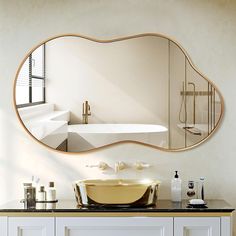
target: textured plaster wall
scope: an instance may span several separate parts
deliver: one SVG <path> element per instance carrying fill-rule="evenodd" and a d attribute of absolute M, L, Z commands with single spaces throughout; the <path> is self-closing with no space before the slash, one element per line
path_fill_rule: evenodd
<path fill-rule="evenodd" d="M 0 0 L 0 184 L 1 188 L 0 203 L 22 197 L 22 182 L 30 179 L 31 174 L 38 175 L 41 179 L 42 184 L 46 184 L 49 180 L 54 180 L 57 185 L 59 198 L 72 198 L 73 194 L 70 181 L 80 178 L 105 178 L 115 177 L 112 169 L 105 173 L 95 170 L 91 171 L 85 168 L 85 165 L 101 160 L 106 161 L 113 167 L 115 160 L 122 160 L 131 164 L 136 160 L 143 160 L 154 165 L 149 169 L 138 173 L 131 169 L 123 171 L 118 177 L 131 177 L 135 178 L 148 177 L 159 178 L 162 182 L 160 198 L 170 198 L 169 184 L 174 170 L 178 169 L 184 181 L 202 176 L 206 176 L 206 194 L 208 198 L 223 198 L 236 208 L 236 177 L 235 132 L 236 128 L 235 91 L 236 83 L 235 79 L 236 69 L 235 65 L 236 49 L 236 1 L 224 0 L 122 0 L 118 1 L 112 0 L 52 0 L 48 1 L 40 0 L 31 1 L 25 0 Z M 12 90 L 14 77 L 17 69 L 22 59 L 29 50 L 41 41 L 54 35 L 71 32 L 102 39 L 106 39 L 148 32 L 156 32 L 165 34 L 177 40 L 187 51 L 198 68 L 218 86 L 225 99 L 225 115 L 220 129 L 208 141 L 196 148 L 188 151 L 176 153 L 163 152 L 142 146 L 131 144 L 120 145 L 96 152 L 76 156 L 60 154 L 47 149 L 34 141 L 24 130 L 18 121 L 13 107 Z"/>

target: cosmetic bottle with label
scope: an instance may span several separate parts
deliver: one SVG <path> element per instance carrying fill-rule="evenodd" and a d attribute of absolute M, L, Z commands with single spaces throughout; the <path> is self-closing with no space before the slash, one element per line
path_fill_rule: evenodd
<path fill-rule="evenodd" d="M 56 189 L 54 183 L 55 182 L 49 182 L 49 186 L 47 192 L 47 201 L 56 201 Z"/>
<path fill-rule="evenodd" d="M 181 200 L 181 193 L 182 191 L 181 189 L 182 185 L 181 187 L 182 182 L 180 178 L 179 179 L 178 171 L 175 171 L 175 175 L 171 182 L 171 198 L 173 202 L 181 202 L 182 198 Z"/>
<path fill-rule="evenodd" d="M 46 201 L 46 192 L 44 188 L 44 186 L 40 186 L 40 189 L 38 193 L 37 194 L 37 201 L 43 202 Z"/>

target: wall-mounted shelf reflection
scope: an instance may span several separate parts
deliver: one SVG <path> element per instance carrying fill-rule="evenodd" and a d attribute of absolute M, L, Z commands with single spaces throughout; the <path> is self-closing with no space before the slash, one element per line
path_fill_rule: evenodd
<path fill-rule="evenodd" d="M 194 91 L 196 92 L 192 91 L 181 91 L 180 93 L 182 97 L 182 95 L 189 96 L 195 96 L 193 95 L 198 96 L 211 96 L 212 94 L 212 92 L 204 91 Z"/>
<path fill-rule="evenodd" d="M 208 124 L 194 124 L 196 125 L 190 124 L 179 124 L 177 125 L 180 129 L 185 130 L 194 135 L 206 135 L 208 132 Z"/>

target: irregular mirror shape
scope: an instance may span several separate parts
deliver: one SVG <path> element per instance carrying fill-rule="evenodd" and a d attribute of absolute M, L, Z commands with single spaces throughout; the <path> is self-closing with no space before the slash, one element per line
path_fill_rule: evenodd
<path fill-rule="evenodd" d="M 208 138 L 219 124 L 223 113 L 223 99 L 216 87 L 195 68 L 182 48 L 177 43 L 166 37 L 154 34 L 144 34 L 130 37 L 104 41 L 74 35 L 57 37 L 44 42 L 29 54 L 20 66 L 16 77 L 14 89 L 14 97 L 17 114 L 21 122 L 26 129 L 35 139 L 51 148 L 71 153 L 79 153 L 123 142 L 134 142 L 169 151 L 175 151 L 184 150 L 197 145 Z"/>

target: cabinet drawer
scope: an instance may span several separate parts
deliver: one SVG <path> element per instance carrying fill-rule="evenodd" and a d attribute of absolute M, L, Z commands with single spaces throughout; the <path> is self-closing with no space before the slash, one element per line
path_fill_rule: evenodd
<path fill-rule="evenodd" d="M 56 220 L 56 236 L 94 236 L 129 236 L 133 235 L 138 236 L 173 236 L 173 218 L 169 217 L 106 217 L 71 217 L 57 217 Z"/>
<path fill-rule="evenodd" d="M 220 229 L 220 223 L 221 225 L 220 217 L 177 217 L 175 218 L 174 219 L 174 228 L 175 236 L 221 236 Z"/>
<path fill-rule="evenodd" d="M 54 236 L 54 218 L 52 217 L 9 217 L 8 228 L 8 232 L 9 232 L 8 236 Z"/>

